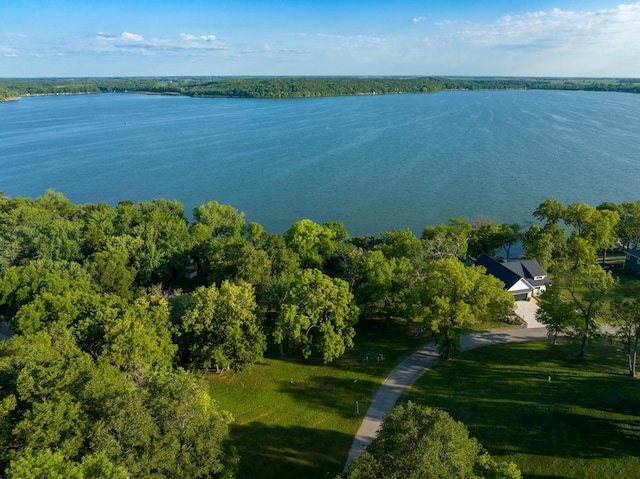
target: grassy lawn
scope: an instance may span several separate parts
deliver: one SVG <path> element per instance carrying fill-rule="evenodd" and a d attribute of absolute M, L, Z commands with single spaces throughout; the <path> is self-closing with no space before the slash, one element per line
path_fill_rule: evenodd
<path fill-rule="evenodd" d="M 465 352 L 452 361 L 439 363 L 434 369 L 418 380 L 406 398 L 420 404 L 442 408 L 467 425 L 470 431 L 496 459 L 514 461 L 521 469 L 525 478 L 546 479 L 575 478 L 585 479 L 618 478 L 637 479 L 640 469 L 640 380 L 625 376 L 626 356 L 608 344 L 587 346 L 587 360 L 573 359 L 580 346 L 576 344 L 563 344 L 554 347 L 545 342 L 530 342 L 481 348 Z"/>
<path fill-rule="evenodd" d="M 612 266 L 610 269 L 614 277 L 618 280 L 618 284 L 614 292 L 611 293 L 608 297 L 609 300 L 637 297 L 638 293 L 640 290 L 640 276 L 639 274 L 627 271 L 623 271 L 620 267 Z"/>
<path fill-rule="evenodd" d="M 356 347 L 331 365 L 324 365 L 321 361 L 298 359 L 282 359 L 277 356 L 270 356 L 249 371 L 208 377 L 211 393 L 221 407 L 235 415 L 235 422 L 231 428 L 231 442 L 242 456 L 238 478 L 332 478 L 342 470 L 356 432 L 378 386 L 400 359 L 426 341 L 424 337 L 412 333 L 412 328 L 404 324 L 393 324 L 388 328 L 378 322 L 359 328 L 356 338 Z M 356 415 L 356 400 L 360 409 L 360 415 Z M 384 356 L 384 361 L 376 361 L 379 354 Z"/>

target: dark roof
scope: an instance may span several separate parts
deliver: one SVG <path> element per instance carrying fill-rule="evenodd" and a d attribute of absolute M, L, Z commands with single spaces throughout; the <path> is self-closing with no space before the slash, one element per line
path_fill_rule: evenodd
<path fill-rule="evenodd" d="M 504 282 L 507 289 L 509 289 L 521 279 L 524 279 L 533 286 L 540 286 L 550 281 L 541 267 L 535 260 L 516 260 L 505 262 L 499 262 L 483 254 L 476 261 L 475 265 L 480 265 L 486 267 L 487 273 L 496 277 Z M 543 276 L 543 279 L 536 280 L 533 278 Z"/>
<path fill-rule="evenodd" d="M 495 260 L 484 254 L 483 254 L 476 260 L 475 264 L 486 268 L 487 274 L 491 274 L 505 283 L 506 289 L 509 289 L 518 282 L 522 278 L 517 273 L 503 266 L 503 264 Z"/>
<path fill-rule="evenodd" d="M 526 279 L 532 286 L 538 286 L 549 283 L 550 281 L 543 269 L 540 266 L 537 261 L 528 259 L 518 260 L 503 262 L 499 263 L 504 267 L 518 274 L 522 278 Z M 537 277 L 541 279 L 534 279 Z"/>
<path fill-rule="evenodd" d="M 625 253 L 640 259 L 640 249 L 635 249 L 633 250 L 626 250 Z"/>

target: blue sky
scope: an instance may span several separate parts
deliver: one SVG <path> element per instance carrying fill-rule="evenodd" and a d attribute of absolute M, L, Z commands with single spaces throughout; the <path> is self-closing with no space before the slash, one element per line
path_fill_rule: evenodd
<path fill-rule="evenodd" d="M 476 1 L 466 0 L 382 1 L 378 0 L 314 1 L 121 0 L 0 0 L 0 77 L 200 75 L 476 75 L 640 77 L 640 2 L 573 0 L 538 1 L 516 0 Z"/>

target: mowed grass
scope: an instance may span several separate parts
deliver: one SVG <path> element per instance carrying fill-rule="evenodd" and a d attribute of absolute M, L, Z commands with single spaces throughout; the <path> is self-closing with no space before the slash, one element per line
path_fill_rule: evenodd
<path fill-rule="evenodd" d="M 235 418 L 230 434 L 230 443 L 237 448 L 241 458 L 238 478 L 333 478 L 342 470 L 359 425 L 379 385 L 400 359 L 428 340 L 409 326 L 399 323 L 388 326 L 379 322 L 359 327 L 355 348 L 333 363 L 325 366 L 320 360 L 296 358 L 282 358 L 272 354 L 248 371 L 207 376 L 211 394 L 222 408 L 231 412 Z M 378 361 L 378 355 L 382 355 L 385 359 Z"/>
<path fill-rule="evenodd" d="M 471 435 L 477 438 L 496 459 L 513 461 L 520 467 L 525 478 L 546 479 L 574 478 L 587 479 L 620 478 L 637 479 L 640 475 L 640 380 L 626 376 L 626 356 L 608 344 L 588 345 L 586 360 L 574 359 L 580 345 L 573 343 L 554 346 L 547 342 L 529 342 L 486 347 L 462 353 L 453 361 L 443 361 L 417 381 L 405 398 L 420 404 L 444 409 L 467 426 Z"/>

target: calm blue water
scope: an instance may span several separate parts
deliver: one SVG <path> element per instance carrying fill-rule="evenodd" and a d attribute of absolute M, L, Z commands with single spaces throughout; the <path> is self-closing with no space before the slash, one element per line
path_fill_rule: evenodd
<path fill-rule="evenodd" d="M 446 222 L 450 216 L 487 217 L 526 224 L 540 201 L 553 196 L 566 204 L 582 200 L 593 205 L 606 201 L 640 200 L 640 94 L 546 91 L 482 91 L 429 94 L 349 97 L 291 100 L 193 99 L 189 98 L 119 94 L 27 98 L 0 105 L 0 190 L 9 196 L 38 196 L 51 187 L 75 202 L 106 202 L 114 205 L 122 199 L 140 200 L 164 197 L 181 201 L 187 210 L 213 199 L 245 212 L 248 221 L 260 222 L 269 232 L 282 232 L 301 217 L 320 222 L 341 220 L 353 235 L 408 228 L 419 234 L 425 225 Z"/>

